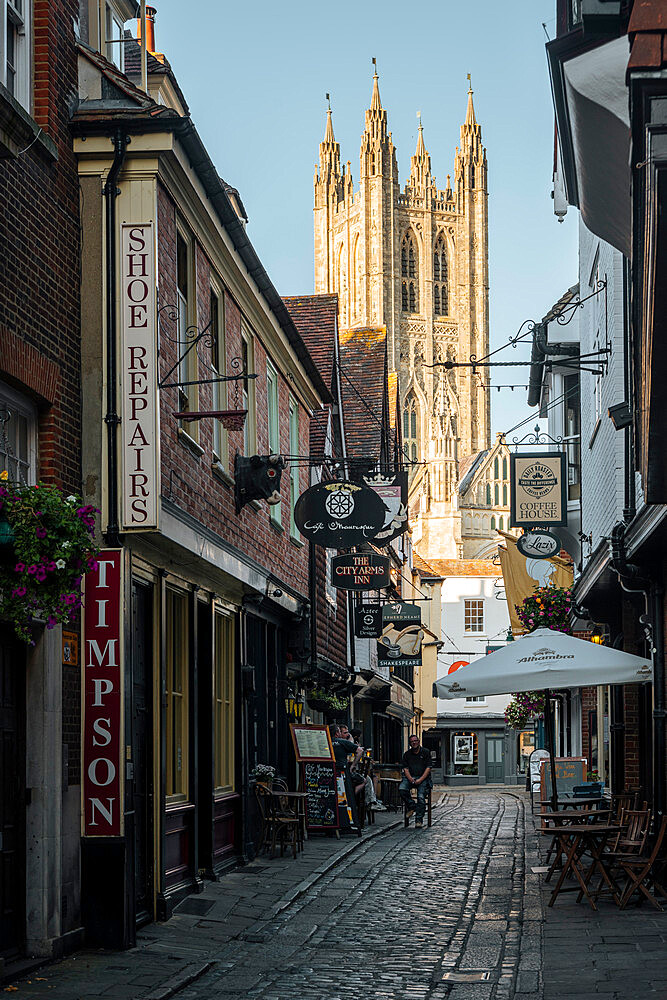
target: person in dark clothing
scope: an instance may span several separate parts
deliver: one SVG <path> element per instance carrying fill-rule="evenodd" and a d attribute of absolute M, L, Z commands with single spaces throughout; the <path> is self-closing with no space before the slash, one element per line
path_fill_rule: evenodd
<path fill-rule="evenodd" d="M 426 807 L 426 795 L 432 786 L 431 773 L 431 756 L 429 751 L 421 747 L 419 737 L 413 734 L 408 741 L 408 749 L 404 754 L 402 760 L 403 777 L 399 787 L 399 793 L 405 805 L 407 817 L 416 809 L 415 820 L 415 828 L 423 828 L 423 819 Z M 411 793 L 412 787 L 417 789 L 417 800 L 416 807 Z"/>
<path fill-rule="evenodd" d="M 347 802 L 352 818 L 352 828 L 359 830 L 359 822 L 356 803 L 356 792 L 354 780 L 350 772 L 350 767 L 348 763 L 348 757 L 351 753 L 356 755 L 359 748 L 351 739 L 347 739 L 342 736 L 340 725 L 334 724 L 329 727 L 336 766 L 336 774 L 343 777 Z M 339 816 L 341 820 L 341 829 L 344 830 L 348 827 L 345 818 L 346 810 L 339 810 Z"/>

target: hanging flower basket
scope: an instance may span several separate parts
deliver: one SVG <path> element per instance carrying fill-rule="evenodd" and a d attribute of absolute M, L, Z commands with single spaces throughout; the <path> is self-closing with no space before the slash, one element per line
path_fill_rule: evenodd
<path fill-rule="evenodd" d="M 243 429 L 248 410 L 234 410 L 222 411 L 219 418 L 224 428 L 228 430 L 235 430 L 235 431 Z"/>
<path fill-rule="evenodd" d="M 540 719 L 544 717 L 544 694 L 540 691 L 529 691 L 514 694 L 511 701 L 507 706 L 505 712 L 505 719 L 508 726 L 513 729 L 518 730 L 524 729 L 530 722 L 536 718 Z"/>
<path fill-rule="evenodd" d="M 73 495 L 65 497 L 57 487 L 40 483 L 33 487 L 9 480 L 6 472 L 0 474 L 0 618 L 12 623 L 19 638 L 33 645 L 30 629 L 31 621 L 37 617 L 44 619 L 48 628 L 75 620 L 81 604 L 81 580 L 87 569 L 94 568 L 98 548 L 93 539 L 96 509 L 83 503 L 80 497 Z"/>
<path fill-rule="evenodd" d="M 515 605 L 516 615 L 528 633 L 538 628 L 547 628 L 567 634 L 571 634 L 572 630 L 570 622 L 570 617 L 574 602 L 570 590 L 565 588 L 553 586 L 548 586 L 537 589 L 519 605 Z"/>

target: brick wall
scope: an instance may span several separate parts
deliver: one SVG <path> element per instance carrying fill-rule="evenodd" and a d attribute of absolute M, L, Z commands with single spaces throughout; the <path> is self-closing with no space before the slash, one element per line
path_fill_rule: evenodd
<path fill-rule="evenodd" d="M 37 141 L 16 158 L 3 161 L 0 171 L 0 337 L 0 378 L 33 399 L 38 411 L 38 476 L 71 491 L 80 491 L 80 407 L 79 198 L 78 177 L 68 125 L 70 104 L 77 89 L 77 60 L 74 46 L 73 21 L 78 15 L 78 0 L 34 0 L 34 118 L 56 145 L 59 158 L 52 160 Z M 63 685 L 63 735 L 69 747 L 69 783 L 79 783 L 79 673 Z"/>
<path fill-rule="evenodd" d="M 317 590 L 316 613 L 317 637 L 317 654 L 343 667 L 347 664 L 347 606 L 346 591 L 336 590 L 336 605 L 327 596 L 327 560 L 326 549 L 316 546 L 316 572 Z"/>
<path fill-rule="evenodd" d="M 308 593 L 308 546 L 290 538 L 290 479 L 288 469 L 283 472 L 281 487 L 282 503 L 282 527 L 271 522 L 268 505 L 262 503 L 258 509 L 248 504 L 237 517 L 234 507 L 233 486 L 213 471 L 213 419 L 200 420 L 198 430 L 191 424 L 183 424 L 185 431 L 195 437 L 203 453 L 198 456 L 178 432 L 178 422 L 172 415 L 178 408 L 177 390 L 167 389 L 160 392 L 162 465 L 161 472 L 162 494 L 234 546 L 256 560 L 276 577 L 305 597 Z M 158 188 L 159 291 L 161 304 L 176 303 L 176 206 L 168 190 L 161 183 Z M 257 331 L 251 330 L 254 335 L 254 371 L 259 375 L 255 381 L 257 454 L 268 454 L 267 395 L 267 351 Z M 192 240 L 196 292 L 197 296 L 196 323 L 200 330 L 209 323 L 211 265 L 195 234 L 189 234 Z M 228 374 L 232 359 L 241 357 L 241 312 L 230 293 L 224 292 L 225 337 Z M 176 325 L 164 309 L 161 315 L 161 349 L 163 374 L 177 361 Z M 279 414 L 280 452 L 289 453 L 289 419 L 290 385 L 279 371 Z M 233 472 L 234 453 L 243 451 L 243 431 L 229 431 L 225 468 Z M 304 407 L 299 405 L 299 454 L 308 455 L 309 417 Z M 205 411 L 213 409 L 213 388 L 203 384 L 199 389 L 198 409 Z M 307 466 L 299 466 L 300 492 L 307 487 Z M 228 408 L 235 408 L 235 383 L 228 383 Z M 209 360 L 209 349 L 201 343 L 199 356 Z M 216 280 L 224 286 L 224 275 L 215 274 Z M 211 377 L 202 366 L 199 378 Z"/>

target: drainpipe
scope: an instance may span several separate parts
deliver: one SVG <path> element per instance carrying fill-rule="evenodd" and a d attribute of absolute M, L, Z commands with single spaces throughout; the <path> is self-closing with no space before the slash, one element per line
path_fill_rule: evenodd
<path fill-rule="evenodd" d="M 106 232 L 106 276 L 107 284 L 106 323 L 107 403 L 107 410 L 104 420 L 107 426 L 108 474 L 108 521 L 105 535 L 107 546 L 118 547 L 120 543 L 118 513 L 118 465 L 117 430 L 120 420 L 117 410 L 116 301 L 116 227 L 115 199 L 120 192 L 116 185 L 130 139 L 120 128 L 114 134 L 114 159 L 104 187 Z"/>
<path fill-rule="evenodd" d="M 632 415 L 632 419 L 625 429 L 625 505 L 623 516 L 626 523 L 632 521 L 636 512 L 634 449 L 634 394 L 633 359 L 630 324 L 631 305 L 630 296 L 630 262 L 624 258 L 623 265 L 623 293 L 625 305 L 624 312 L 624 367 L 625 397 Z"/>
<path fill-rule="evenodd" d="M 651 591 L 653 618 L 653 776 L 654 813 L 658 816 L 663 816 L 665 809 L 665 719 L 666 715 L 665 706 L 664 637 L 664 587 L 660 584 L 652 584 Z"/>

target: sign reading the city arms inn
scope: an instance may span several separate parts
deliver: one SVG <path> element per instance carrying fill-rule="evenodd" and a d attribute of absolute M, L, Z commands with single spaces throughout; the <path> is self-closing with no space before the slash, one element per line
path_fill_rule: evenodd
<path fill-rule="evenodd" d="M 152 223 L 122 225 L 120 254 L 122 335 L 120 364 L 122 409 L 122 531 L 158 529 L 159 490 L 158 463 L 159 457 L 158 358 L 157 354 L 154 227 Z"/>
<path fill-rule="evenodd" d="M 567 461 L 565 453 L 534 452 L 510 455 L 511 502 L 510 507 L 510 527 L 543 527 L 564 526 L 567 522 L 567 503 L 566 480 Z"/>
<path fill-rule="evenodd" d="M 81 658 L 83 723 L 82 729 L 82 836 L 121 836 L 123 832 L 122 771 L 123 764 L 122 741 L 122 706 L 123 702 L 121 646 L 122 551 L 109 549 L 100 551 L 95 568 L 85 574 L 83 654 Z"/>

